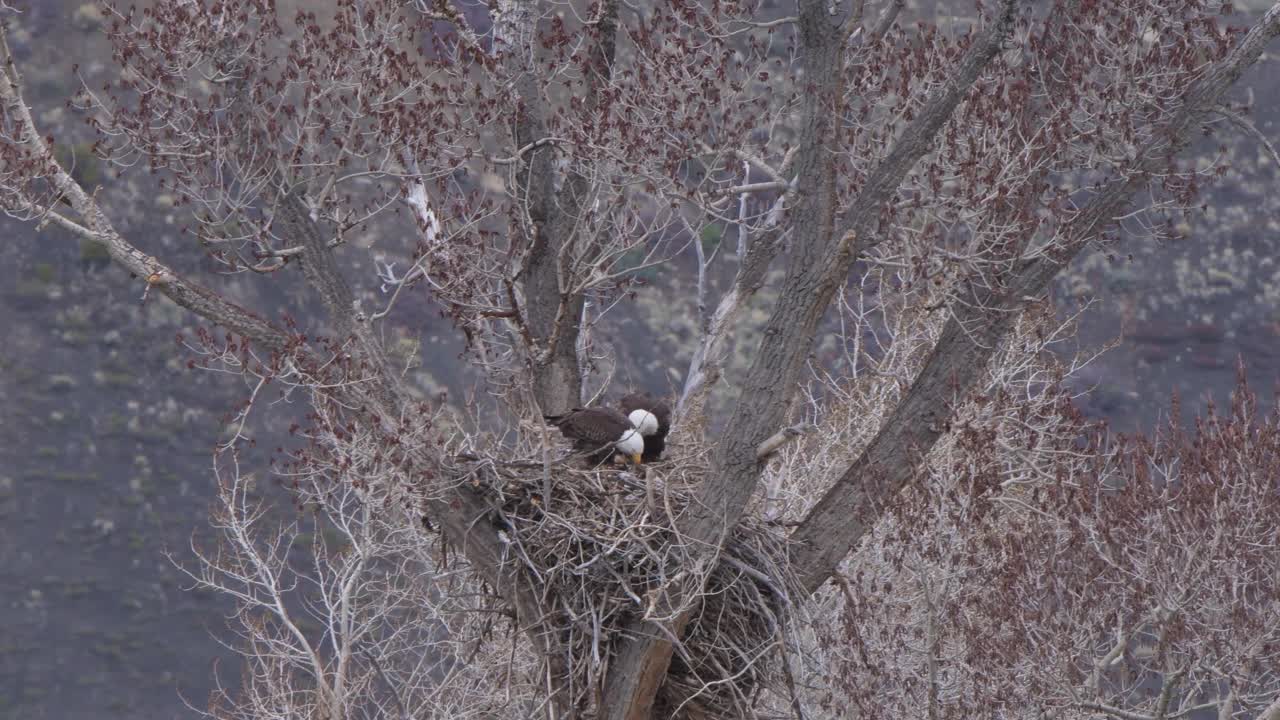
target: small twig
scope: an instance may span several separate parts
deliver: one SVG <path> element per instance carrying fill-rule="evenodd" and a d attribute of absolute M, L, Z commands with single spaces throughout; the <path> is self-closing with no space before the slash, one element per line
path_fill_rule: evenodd
<path fill-rule="evenodd" d="M 518 149 L 512 157 L 498 158 L 491 158 L 489 161 L 496 165 L 510 165 L 521 161 L 526 154 L 542 147 L 557 143 L 571 143 L 572 141 L 566 138 L 547 137 L 529 143 Z"/>
<path fill-rule="evenodd" d="M 1226 119 L 1249 135 L 1263 146 L 1273 161 L 1280 168 L 1280 154 L 1266 136 L 1252 123 L 1245 117 L 1226 108 L 1220 107 L 1215 110 Z"/>
<path fill-rule="evenodd" d="M 756 457 L 758 461 L 762 461 L 774 454 L 786 444 L 793 441 L 807 432 L 811 428 L 806 424 L 798 424 L 780 430 L 761 443 L 756 449 Z"/>
<path fill-rule="evenodd" d="M 748 26 L 761 29 L 768 29 L 792 23 L 798 23 L 800 19 L 796 16 L 788 16 L 769 21 L 742 21 Z"/>
<path fill-rule="evenodd" d="M 791 190 L 794 186 L 792 183 L 784 181 L 763 181 L 765 182 L 750 183 L 729 187 L 718 191 L 716 195 L 732 195 L 771 191 L 776 190 Z"/>
<path fill-rule="evenodd" d="M 411 716 L 407 709 L 400 698 L 396 689 L 384 672 L 380 665 L 374 657 L 361 648 L 358 652 L 369 661 L 372 666 L 379 677 L 386 686 L 403 720 L 412 720 Z"/>

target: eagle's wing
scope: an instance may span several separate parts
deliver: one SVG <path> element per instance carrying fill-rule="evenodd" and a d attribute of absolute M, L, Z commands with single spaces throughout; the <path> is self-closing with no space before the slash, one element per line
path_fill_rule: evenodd
<path fill-rule="evenodd" d="M 546 416 L 556 426 L 566 438 L 594 446 L 596 448 L 618 441 L 626 430 L 630 429 L 630 424 L 626 417 L 610 409 L 602 408 L 580 408 L 559 416 Z"/>
<path fill-rule="evenodd" d="M 665 436 L 669 432 L 670 426 L 671 409 L 669 404 L 665 401 L 657 401 L 650 410 L 654 415 L 658 422 L 659 426 L 658 435 Z"/>

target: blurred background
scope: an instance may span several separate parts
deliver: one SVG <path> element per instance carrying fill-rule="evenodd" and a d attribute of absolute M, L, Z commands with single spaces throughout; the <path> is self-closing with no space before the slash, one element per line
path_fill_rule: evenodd
<path fill-rule="evenodd" d="M 188 355 L 173 339 L 194 329 L 192 318 L 166 301 L 139 302 L 140 285 L 109 264 L 104 252 L 57 229 L 0 221 L 0 484 L 0 718 L 185 718 L 206 707 L 212 690 L 239 684 L 241 667 L 226 643 L 226 600 L 193 590 L 175 564 L 194 567 L 191 547 L 210 542 L 207 514 L 214 486 L 210 456 L 226 415 L 246 393 L 239 380 L 185 367 Z M 1280 202 L 1275 191 L 1280 170 L 1254 138 L 1220 133 L 1208 153 L 1225 137 L 1232 169 L 1205 198 L 1205 211 L 1181 229 L 1187 239 L 1159 246 L 1137 238 L 1082 258 L 1056 285 L 1057 308 L 1064 319 L 1080 312 L 1078 339 L 1063 352 L 1101 353 L 1074 379 L 1082 411 L 1119 432 L 1147 431 L 1168 418 L 1172 393 L 1180 395 L 1183 423 L 1213 402 L 1225 404 L 1242 361 L 1263 404 L 1270 408 L 1280 368 Z M 91 136 L 66 101 L 83 80 L 98 88 L 114 71 L 101 8 L 73 0 L 34 0 L 9 32 L 38 122 L 55 135 L 82 184 L 110 186 L 112 219 L 135 243 L 185 272 L 209 269 L 198 247 L 182 234 L 174 197 L 158 191 L 144 172 L 116 178 L 89 150 Z M 603 338 L 618 357 L 615 385 L 665 391 L 677 385 L 689 358 L 697 320 L 689 297 L 695 279 L 691 259 L 648 274 L 634 298 L 621 305 Z M 464 398 L 478 388 L 465 368 L 460 339 L 423 292 L 399 304 L 388 328 L 389 346 L 410 368 L 410 378 L 425 393 Z M 307 301 L 293 284 L 243 276 L 210 278 L 209 284 L 264 312 L 308 317 Z M 1266 137 L 1279 141 L 1280 77 L 1272 54 L 1240 86 L 1261 110 L 1253 119 Z M 292 408 L 280 407 L 258 422 L 260 475 Z M 374 285 L 375 238 L 347 253 L 349 277 Z M 909 2 L 903 21 L 939 17 L 972 8 L 970 1 Z M 260 492 L 286 522 L 297 518 L 283 491 L 264 481 Z M 746 322 L 759 325 L 771 297 L 765 288 Z M 736 368 L 749 361 L 750 333 L 735 353 Z M 324 1 L 278 0 L 282 12 Z M 1244 13 L 1270 4 L 1252 0 L 1235 4 Z"/>

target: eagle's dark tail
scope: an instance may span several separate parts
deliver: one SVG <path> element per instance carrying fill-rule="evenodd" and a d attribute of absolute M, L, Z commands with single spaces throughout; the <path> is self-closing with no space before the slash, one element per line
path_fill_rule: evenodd
<path fill-rule="evenodd" d="M 567 412 L 559 414 L 544 414 L 543 416 L 546 421 L 557 426 L 571 416 L 583 410 L 583 408 L 573 408 Z"/>

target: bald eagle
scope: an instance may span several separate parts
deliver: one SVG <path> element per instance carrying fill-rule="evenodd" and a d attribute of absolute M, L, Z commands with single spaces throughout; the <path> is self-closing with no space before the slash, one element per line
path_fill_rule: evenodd
<path fill-rule="evenodd" d="M 646 444 L 641 434 L 624 415 L 615 410 L 607 408 L 576 408 L 567 413 L 556 415 L 543 415 L 545 419 L 560 430 L 563 436 L 573 441 L 575 450 L 588 453 L 588 458 L 593 465 L 598 465 L 607 461 L 616 454 L 630 460 L 637 465 L 641 463 Z"/>
<path fill-rule="evenodd" d="M 622 411 L 640 432 L 644 439 L 644 450 L 642 456 L 644 462 L 653 462 L 660 458 L 665 448 L 665 441 L 670 429 L 670 405 L 664 400 L 660 400 L 645 392 L 629 393 L 621 399 L 620 404 Z"/>

